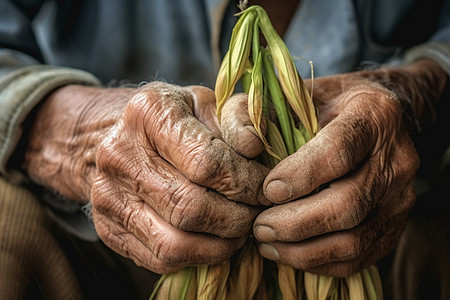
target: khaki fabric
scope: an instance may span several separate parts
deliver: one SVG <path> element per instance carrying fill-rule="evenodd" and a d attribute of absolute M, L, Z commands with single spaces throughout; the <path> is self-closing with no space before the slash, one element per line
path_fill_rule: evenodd
<path fill-rule="evenodd" d="M 81 299 L 81 291 L 74 273 L 68 260 L 52 234 L 52 223 L 34 195 L 24 188 L 11 184 L 0 177 L 0 299 L 26 299 L 28 295 L 31 284 L 37 284 L 44 299 Z"/>

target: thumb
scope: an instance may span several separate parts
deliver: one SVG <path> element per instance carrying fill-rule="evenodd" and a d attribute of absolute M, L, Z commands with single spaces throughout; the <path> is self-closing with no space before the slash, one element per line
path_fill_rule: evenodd
<path fill-rule="evenodd" d="M 264 145 L 260 139 L 250 119 L 248 112 L 248 97 L 244 94 L 236 94 L 231 97 L 225 104 L 222 112 L 221 123 L 223 138 L 227 144 L 240 154 L 248 158 L 252 158 L 257 156 L 264 149 Z M 265 130 L 265 122 L 262 125 L 263 133 Z"/>

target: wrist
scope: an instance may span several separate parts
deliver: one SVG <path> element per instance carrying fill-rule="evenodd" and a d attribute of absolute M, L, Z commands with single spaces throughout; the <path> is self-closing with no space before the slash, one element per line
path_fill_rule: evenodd
<path fill-rule="evenodd" d="M 89 200 L 91 187 L 95 173 L 95 156 L 98 145 L 112 126 L 117 122 L 126 104 L 134 93 L 134 89 L 110 89 L 98 88 L 75 85 L 69 85 L 52 92 L 47 98 L 37 109 L 36 114 L 26 138 L 27 142 L 24 158 L 23 167 L 32 181 L 51 189 L 69 198 L 83 203 Z"/>
<path fill-rule="evenodd" d="M 372 71 L 362 71 L 363 76 L 382 85 L 396 94 L 400 102 L 403 113 L 403 120 L 408 130 L 413 136 L 419 134 L 427 129 L 435 122 L 437 113 L 437 108 L 444 96 L 447 84 L 449 84 L 448 75 L 438 64 L 431 60 L 423 59 L 401 67 L 387 67 Z"/>

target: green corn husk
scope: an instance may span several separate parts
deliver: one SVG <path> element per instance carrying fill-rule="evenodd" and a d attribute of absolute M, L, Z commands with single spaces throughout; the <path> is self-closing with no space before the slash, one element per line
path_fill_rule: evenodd
<path fill-rule="evenodd" d="M 273 27 L 265 11 L 259 6 L 251 6 L 240 13 L 238 21 L 234 27 L 228 51 L 223 60 L 217 77 L 215 91 L 217 106 L 217 115 L 220 122 L 222 109 L 228 98 L 234 93 L 236 84 L 240 81 L 248 95 L 248 112 L 253 125 L 264 144 L 265 149 L 258 159 L 271 169 L 281 160 L 294 153 L 303 145 L 315 136 L 319 128 L 312 99 L 301 77 L 298 73 L 293 60 L 283 41 Z M 377 268 L 373 266 L 346 278 L 335 278 L 328 276 L 322 276 L 296 270 L 288 265 L 278 264 L 263 259 L 258 253 L 256 244 L 250 236 L 245 246 L 230 260 L 218 265 L 190 267 L 176 273 L 164 276 L 157 285 L 151 299 L 281 299 L 285 300 L 298 299 L 371 299 L 382 299 L 382 287 Z M 261 32 L 267 43 L 267 48 L 261 47 L 259 39 Z M 267 122 L 265 135 L 261 127 L 262 117 Z"/>

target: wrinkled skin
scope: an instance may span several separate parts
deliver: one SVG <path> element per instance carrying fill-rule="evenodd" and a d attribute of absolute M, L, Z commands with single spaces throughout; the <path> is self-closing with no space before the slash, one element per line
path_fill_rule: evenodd
<path fill-rule="evenodd" d="M 414 204 L 414 176 L 419 163 L 417 154 L 402 119 L 402 108 L 419 121 L 428 118 L 446 83 L 446 73 L 431 61 L 423 61 L 404 68 L 346 74 L 318 79 L 314 83 L 314 98 L 319 111 L 320 131 L 316 137 L 269 172 L 266 168 L 238 154 L 253 158 L 263 148 L 248 120 L 245 95 L 233 96 L 224 108 L 222 123 L 223 135 L 229 146 L 221 141 L 214 115 L 213 91 L 197 87 L 183 88 L 161 83 L 153 83 L 138 89 L 108 89 L 68 86 L 53 92 L 39 109 L 29 135 L 24 167 L 33 180 L 83 204 L 91 199 L 96 228 L 101 239 L 114 250 L 155 272 L 168 273 L 189 265 L 217 263 L 229 257 L 241 246 L 250 233 L 253 220 L 253 233 L 260 242 L 260 253 L 267 258 L 283 262 L 302 270 L 338 276 L 346 276 L 376 261 L 393 248 L 403 228 L 409 210 Z M 278 204 L 262 211 L 260 204 Z"/>
<path fill-rule="evenodd" d="M 408 213 L 415 201 L 414 179 L 419 163 L 419 158 L 402 118 L 402 108 L 414 111 L 416 122 L 433 114 L 427 110 L 435 104 L 446 83 L 447 76 L 437 65 L 429 61 L 420 61 L 411 66 L 395 69 L 384 69 L 319 78 L 314 81 L 314 100 L 318 110 L 318 117 L 321 129 L 315 137 L 296 152 L 279 163 L 268 175 L 264 183 L 264 194 L 276 205 L 260 213 L 254 222 L 254 235 L 261 243 L 258 249 L 264 257 L 291 265 L 298 269 L 336 276 L 346 276 L 356 272 L 382 258 L 393 249 L 404 227 Z M 224 129 L 224 135 L 228 143 L 245 156 L 251 157 L 254 153 L 240 146 L 233 138 L 237 129 Z M 249 123 L 247 113 L 241 112 L 236 118 L 241 125 L 239 131 L 243 131 Z M 233 99 L 229 106 L 236 107 L 243 104 L 238 101 L 246 101 L 245 97 Z M 396 87 L 394 92 L 385 87 Z"/>
<path fill-rule="evenodd" d="M 167 273 L 175 271 L 186 265 L 213 264 L 228 258 L 242 245 L 250 233 L 253 220 L 260 210 L 261 203 L 267 202 L 262 193 L 262 183 L 268 171 L 265 167 L 236 153 L 220 139 L 220 133 L 215 116 L 215 100 L 213 91 L 202 87 L 183 88 L 155 81 L 138 89 L 106 89 L 72 85 L 61 88 L 51 94 L 39 110 L 31 128 L 24 166 L 33 180 L 62 194 L 67 197 L 84 203 L 91 200 L 95 226 L 99 236 L 105 244 L 117 252 L 134 260 L 136 264 L 158 273 Z"/>

